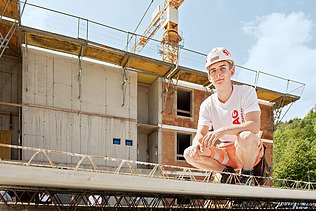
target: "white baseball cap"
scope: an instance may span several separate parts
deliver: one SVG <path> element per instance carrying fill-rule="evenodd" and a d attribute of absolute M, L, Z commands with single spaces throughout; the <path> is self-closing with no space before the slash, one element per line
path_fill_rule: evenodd
<path fill-rule="evenodd" d="M 222 47 L 215 47 L 209 52 L 206 59 L 205 67 L 206 71 L 208 67 L 213 64 L 220 61 L 230 61 L 234 64 L 233 58 L 228 50 Z"/>

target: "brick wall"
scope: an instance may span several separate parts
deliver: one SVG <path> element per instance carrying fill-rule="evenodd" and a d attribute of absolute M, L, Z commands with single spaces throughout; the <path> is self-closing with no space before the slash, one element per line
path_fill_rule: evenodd
<path fill-rule="evenodd" d="M 265 157 L 267 162 L 269 166 L 272 166 L 273 162 L 273 144 L 271 143 L 264 143 L 265 148 L 266 146 Z"/>
<path fill-rule="evenodd" d="M 271 106 L 259 104 L 260 105 L 261 113 L 261 131 L 263 131 L 262 137 L 263 139 L 267 139 L 272 140 L 273 138 L 273 113 L 272 108 Z"/>
<path fill-rule="evenodd" d="M 187 117 L 177 116 L 176 109 L 176 92 L 175 92 L 171 95 L 168 96 L 166 101 L 165 104 L 164 111 L 162 114 L 162 124 L 180 126 L 180 127 L 193 128 L 197 128 L 198 119 L 200 104 L 204 101 L 205 97 L 206 99 L 209 95 L 210 94 L 203 91 L 197 90 L 191 90 L 192 92 L 192 96 L 193 102 L 191 110 L 192 110 L 192 117 Z M 172 103 L 172 105 L 170 105 L 170 104 L 170 99 Z"/>
<path fill-rule="evenodd" d="M 162 132 L 162 149 L 163 147 L 162 154 L 162 164 L 174 165 L 179 166 L 192 167 L 185 161 L 177 161 L 176 158 L 176 131 L 167 129 L 163 129 Z"/>

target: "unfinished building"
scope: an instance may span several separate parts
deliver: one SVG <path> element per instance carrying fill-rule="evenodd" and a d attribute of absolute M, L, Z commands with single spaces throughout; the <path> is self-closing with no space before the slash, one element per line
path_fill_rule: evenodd
<path fill-rule="evenodd" d="M 206 72 L 199 68 L 172 64 L 143 54 L 136 54 L 129 51 L 128 42 L 119 47 L 103 42 L 99 42 L 93 38 L 93 29 L 110 30 L 121 33 L 125 40 L 135 35 L 84 19 L 27 4 L 26 7 L 32 7 L 76 20 L 78 33 L 73 36 L 39 28 L 21 25 L 20 8 L 16 1 L 1 1 L 1 11 L 6 18 L 1 18 L 0 99 L 0 142 L 13 145 L 43 148 L 78 153 L 121 158 L 156 163 L 189 166 L 183 159 L 183 150 L 189 146 L 196 131 L 200 103 L 212 93 Z M 256 88 L 261 110 L 261 124 L 262 138 L 267 148 L 266 154 L 269 165 L 272 166 L 272 155 L 274 123 L 280 118 L 280 112 L 283 107 L 298 100 L 305 84 L 269 75 L 238 66 L 236 70 L 255 77 L 250 82 L 242 79 L 242 75 L 234 82 L 251 85 Z M 0 150 L 2 159 L 26 160 L 32 155 L 18 150 L 5 148 Z M 259 80 L 266 77 L 275 81 L 278 87 L 285 86 L 283 91 L 262 85 Z M 76 162 L 67 157 L 63 157 L 57 161 L 66 164 Z M 206 55 L 197 53 L 201 66 Z M 195 53 L 182 47 L 181 52 Z M 39 155 L 35 160 L 42 161 L 46 159 Z M 159 45 L 153 40 L 154 45 Z"/>

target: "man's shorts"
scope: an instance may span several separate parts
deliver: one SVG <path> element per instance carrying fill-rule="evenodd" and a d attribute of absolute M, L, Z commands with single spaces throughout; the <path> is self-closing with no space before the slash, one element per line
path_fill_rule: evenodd
<path fill-rule="evenodd" d="M 231 144 L 223 146 L 216 147 L 212 147 L 211 149 L 211 153 L 210 157 L 215 160 L 221 164 L 225 166 L 229 166 L 235 169 L 240 169 L 244 166 L 243 165 L 240 160 L 236 154 L 236 150 L 235 145 L 236 144 L 232 143 Z M 256 166 L 260 161 L 264 154 L 264 150 L 263 143 L 260 139 L 260 142 L 258 146 L 259 150 L 254 166 Z"/>

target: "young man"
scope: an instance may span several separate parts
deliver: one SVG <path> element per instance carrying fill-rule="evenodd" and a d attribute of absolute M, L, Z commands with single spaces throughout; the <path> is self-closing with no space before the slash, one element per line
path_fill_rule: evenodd
<path fill-rule="evenodd" d="M 260 140 L 258 135 L 260 128 L 260 110 L 255 89 L 249 86 L 243 85 L 232 85 L 231 77 L 235 74 L 235 64 L 228 50 L 221 48 L 214 48 L 207 56 L 205 67 L 208 73 L 208 78 L 217 91 L 209 97 L 201 104 L 197 132 L 193 140 L 193 144 L 184 151 L 184 156 L 187 162 L 200 169 L 235 173 L 235 169 L 241 169 L 240 173 L 244 175 L 253 175 L 253 167 L 260 162 L 260 160 L 264 153 L 263 144 Z M 221 182 L 225 183 L 229 175 L 224 173 L 222 176 Z M 249 177 L 241 176 L 241 182 L 246 182 Z"/>

